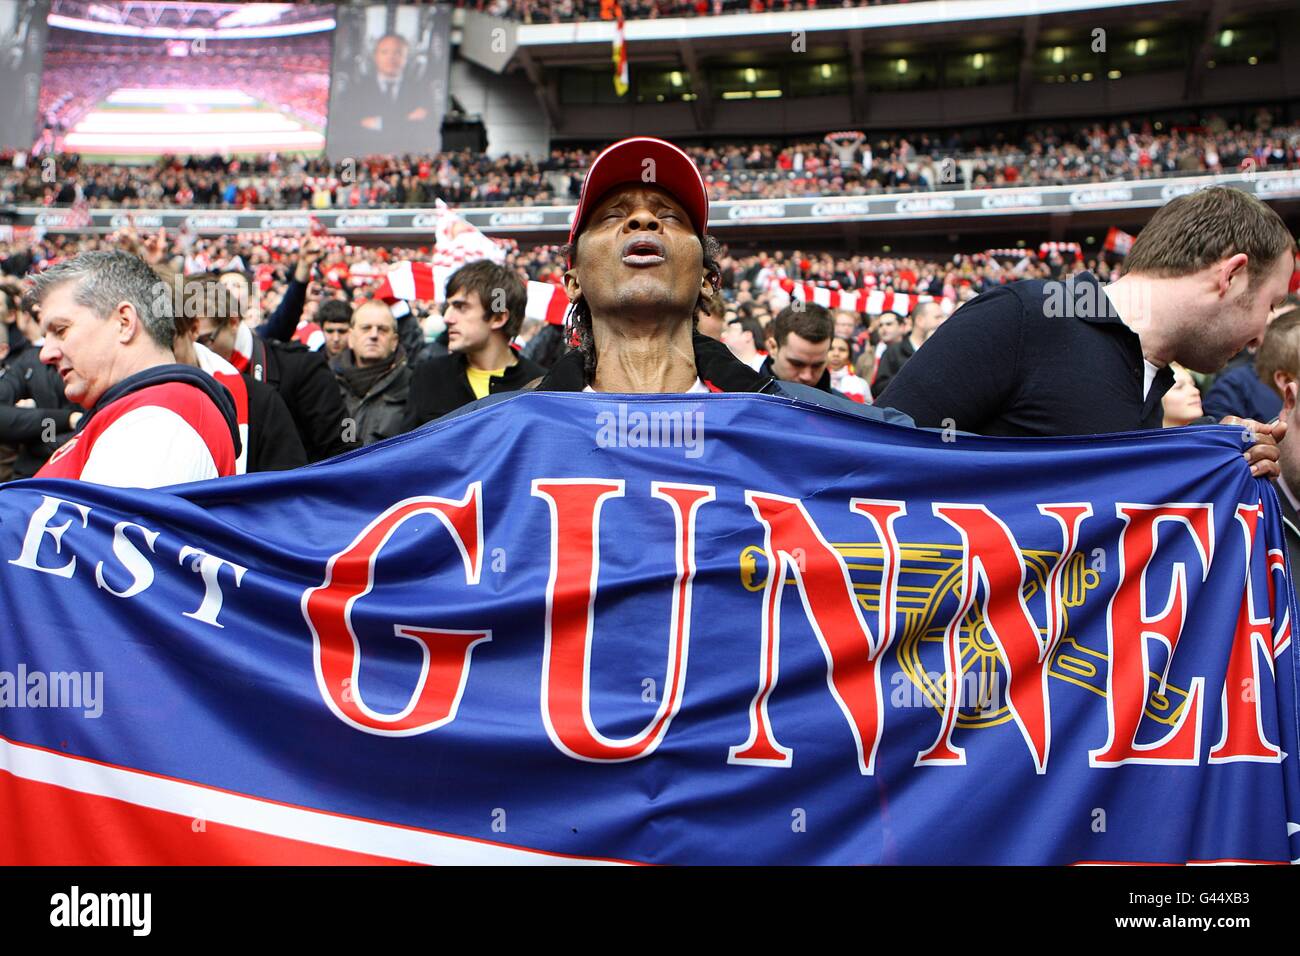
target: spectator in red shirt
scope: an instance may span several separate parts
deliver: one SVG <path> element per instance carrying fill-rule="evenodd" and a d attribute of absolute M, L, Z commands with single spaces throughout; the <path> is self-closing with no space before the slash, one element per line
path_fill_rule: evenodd
<path fill-rule="evenodd" d="M 240 445 L 235 407 L 229 392 L 209 374 L 176 362 L 172 349 L 175 333 L 170 288 L 141 258 L 119 251 L 85 253 L 48 269 L 37 277 L 33 297 L 39 307 L 42 332 L 41 362 L 59 370 L 67 399 L 87 410 L 72 439 L 55 452 L 35 477 L 71 478 L 120 487 L 156 487 L 235 474 Z"/>

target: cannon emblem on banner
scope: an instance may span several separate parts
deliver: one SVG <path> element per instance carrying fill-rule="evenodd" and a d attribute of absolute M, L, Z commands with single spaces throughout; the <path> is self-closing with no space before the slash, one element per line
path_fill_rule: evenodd
<path fill-rule="evenodd" d="M 901 565 L 896 605 L 904 619 L 893 652 L 916 698 L 942 714 L 948 691 L 943 654 L 944 631 L 961 598 L 962 549 L 960 545 L 900 543 Z M 965 614 L 960 627 L 961 687 L 959 697 L 958 727 L 968 728 L 993 727 L 1013 719 L 1004 696 L 1008 678 L 978 602 Z M 1100 573 L 1088 566 L 1085 554 L 1076 552 L 1068 561 L 1063 578 L 1063 609 L 1065 630 L 1051 659 L 1049 676 L 1072 684 L 1105 698 L 1108 658 L 1105 650 L 1086 646 L 1070 630 L 1070 610 L 1082 607 L 1089 593 L 1100 585 Z M 842 543 L 833 545 L 847 565 L 858 602 L 870 624 L 878 611 L 884 552 L 880 544 Z M 1059 553 L 1045 550 L 1023 550 L 1028 578 L 1023 594 L 1026 604 L 1039 620 L 1044 584 Z M 1163 693 L 1152 691 L 1145 709 L 1148 718 L 1169 726 L 1176 725 L 1187 698 L 1187 690 L 1167 684 Z M 764 590 L 770 561 L 760 545 L 745 547 L 739 556 L 741 582 L 748 591 Z M 792 576 L 785 582 L 793 588 L 796 583 Z M 1149 674 L 1158 685 L 1160 674 Z"/>

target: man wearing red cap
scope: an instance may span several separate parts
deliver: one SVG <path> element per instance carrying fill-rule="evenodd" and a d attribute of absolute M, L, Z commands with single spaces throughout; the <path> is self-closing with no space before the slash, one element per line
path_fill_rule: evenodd
<path fill-rule="evenodd" d="M 613 144 L 595 158 L 584 181 L 567 248 L 569 267 L 563 281 L 572 305 L 571 318 L 577 346 L 558 361 L 537 387 L 542 390 L 619 393 L 766 392 L 834 406 L 861 415 L 911 425 L 909 417 L 893 411 L 863 405 L 798 384 L 774 380 L 736 359 L 725 345 L 698 333 L 694 320 L 699 311 L 711 311 L 720 286 L 719 245 L 707 232 L 709 201 L 702 176 L 691 157 L 669 142 L 650 137 L 635 137 Z"/>

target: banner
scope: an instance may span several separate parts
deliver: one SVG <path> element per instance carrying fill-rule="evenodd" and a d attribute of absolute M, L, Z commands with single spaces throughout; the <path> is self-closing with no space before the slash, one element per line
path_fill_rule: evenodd
<path fill-rule="evenodd" d="M 1162 206 L 1175 197 L 1215 185 L 1236 187 L 1265 201 L 1288 200 L 1300 196 L 1300 170 L 1270 170 L 1246 175 L 1237 173 L 1059 186 L 970 189 L 855 196 L 780 198 L 711 202 L 709 231 L 723 237 L 729 232 L 741 235 L 754 224 L 791 225 L 837 222 L 950 220 L 1090 211 L 1125 211 Z M 348 236 L 407 236 L 424 243 L 441 219 L 437 209 L 379 206 L 354 210 L 144 209 L 129 213 L 139 229 L 178 228 L 182 222 L 199 235 L 220 235 L 248 230 L 308 230 L 313 215 L 329 229 Z M 567 237 L 576 207 L 571 205 L 457 206 L 456 213 L 467 223 L 491 235 L 551 238 L 561 242 Z M 51 231 L 83 231 L 68 225 L 68 207 L 16 206 L 14 224 L 44 227 Z M 92 210 L 92 229 L 120 228 L 129 216 L 117 209 Z M 1024 228 L 1007 222 L 1006 229 Z"/>
<path fill-rule="evenodd" d="M 520 393 L 320 465 L 147 492 L 37 479 L 0 487 L 0 864 L 395 862 L 771 864 L 996 864 L 1286 862 L 1295 858 L 1300 802 L 1292 594 L 1277 500 L 1268 484 L 1249 477 L 1238 428 L 1203 426 L 1089 439 L 990 439 L 885 426 L 844 412 L 766 395 L 632 396 Z"/>

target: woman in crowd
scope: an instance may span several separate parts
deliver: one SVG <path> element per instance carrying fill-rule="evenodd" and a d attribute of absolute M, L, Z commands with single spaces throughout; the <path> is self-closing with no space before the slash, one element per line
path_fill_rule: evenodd
<path fill-rule="evenodd" d="M 852 363 L 852 347 L 849 339 L 838 335 L 833 337 L 828 355 L 828 367 L 830 371 L 832 388 L 849 398 L 860 403 L 869 404 L 873 401 L 870 386 L 865 380 L 854 374 Z"/>
<path fill-rule="evenodd" d="M 1163 428 L 1178 427 L 1194 423 L 1204 416 L 1200 393 L 1190 371 L 1181 365 L 1174 365 L 1175 382 L 1163 398 Z"/>

